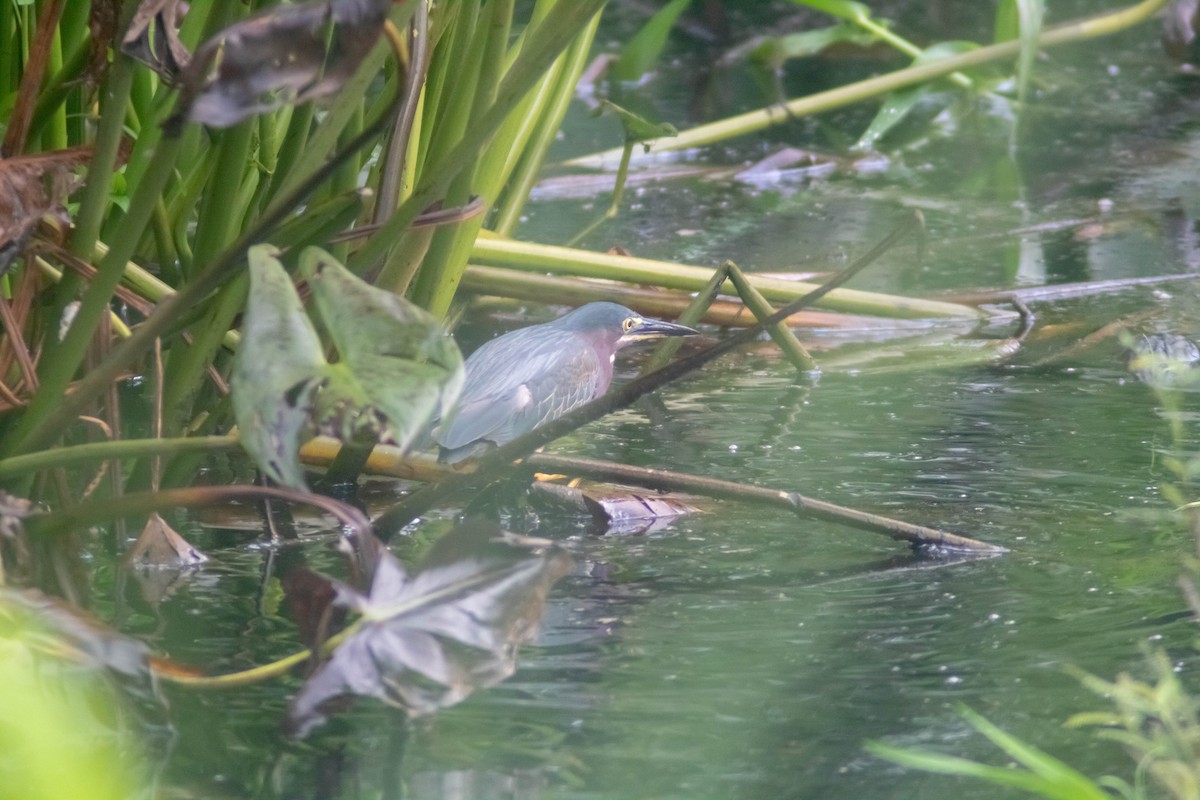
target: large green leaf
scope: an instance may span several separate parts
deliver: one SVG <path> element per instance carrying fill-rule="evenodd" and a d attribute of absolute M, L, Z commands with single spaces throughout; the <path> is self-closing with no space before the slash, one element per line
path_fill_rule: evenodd
<path fill-rule="evenodd" d="M 672 0 L 655 14 L 624 46 L 612 68 L 612 73 L 615 78 L 622 81 L 637 81 L 646 73 L 650 71 L 662 52 L 671 29 L 680 15 L 690 4 L 691 0 Z"/>
<path fill-rule="evenodd" d="M 242 339 L 233 370 L 233 404 L 244 447 L 272 480 L 292 488 L 307 489 L 297 455 L 304 434 L 319 431 L 347 442 L 370 443 L 381 440 L 407 448 L 433 416 L 455 401 L 462 382 L 462 359 L 457 347 L 435 318 L 404 299 L 364 283 L 322 250 L 310 247 L 301 256 L 301 270 L 312 288 L 315 308 L 339 352 L 340 362 L 329 363 L 292 283 L 278 259 L 278 251 L 267 244 L 250 249 L 251 286 Z"/>
<path fill-rule="evenodd" d="M 866 151 L 874 149 L 876 143 L 904 119 L 923 98 L 931 96 L 935 87 L 930 84 L 922 84 L 892 92 L 884 101 L 873 120 L 852 149 Z M 912 65 L 917 66 L 931 63 L 978 48 L 974 43 L 962 41 L 950 41 L 936 44 L 924 49 L 914 60 Z"/>
<path fill-rule="evenodd" d="M 256 245 L 249 250 L 250 288 L 241 341 L 234 363 L 232 378 L 232 401 L 242 444 L 266 475 L 280 485 L 307 490 L 298 456 L 301 436 L 309 425 L 317 392 L 324 380 L 325 361 L 318 336 L 305 314 L 290 278 L 278 260 L 278 252 L 272 245 Z"/>
<path fill-rule="evenodd" d="M 405 449 L 435 414 L 447 409 L 456 400 L 462 383 L 462 358 L 459 349 L 436 318 L 404 298 L 365 283 L 320 248 L 311 247 L 302 252 L 300 271 L 312 289 L 315 308 L 338 350 L 342 362 L 333 367 L 344 367 L 331 377 L 347 386 L 347 395 L 366 399 L 364 410 L 375 409 L 382 427 L 378 436 Z M 355 425 L 372 424 L 360 414 Z M 358 386 L 350 392 L 351 380 Z"/>

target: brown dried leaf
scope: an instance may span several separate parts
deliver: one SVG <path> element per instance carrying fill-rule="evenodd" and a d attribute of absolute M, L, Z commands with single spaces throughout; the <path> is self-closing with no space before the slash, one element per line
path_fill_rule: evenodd
<path fill-rule="evenodd" d="M 185 122 L 198 122 L 215 127 L 228 127 L 253 114 L 268 112 L 287 103 L 298 103 L 336 92 L 354 72 L 374 44 L 386 19 L 393 0 L 329 0 L 276 6 L 263 13 L 233 25 L 200 46 L 190 64 L 182 71 L 180 105 L 165 127 L 174 132 Z"/>
<path fill-rule="evenodd" d="M 89 39 L 89 54 L 83 80 L 90 85 L 99 85 L 108 67 L 108 52 L 110 47 L 114 47 L 117 40 L 120 12 L 120 0 L 92 0 L 88 17 Z"/>
<path fill-rule="evenodd" d="M 74 188 L 77 182 L 71 170 L 91 160 L 92 147 L 77 147 L 41 154 L 0 159 L 0 275 L 22 250 L 26 241 L 43 215 L 62 209 L 62 203 Z"/>
<path fill-rule="evenodd" d="M 123 53 L 148 65 L 170 82 L 174 82 L 188 65 L 191 59 L 190 54 L 179 38 L 179 28 L 187 11 L 187 4 L 181 0 L 142 0 L 122 41 L 121 49 Z"/>
<path fill-rule="evenodd" d="M 207 556 L 191 545 L 156 513 L 152 513 L 142 532 L 126 557 L 125 566 L 147 568 L 177 568 L 194 566 L 206 562 Z"/>
<path fill-rule="evenodd" d="M 573 481 L 567 484 L 539 480 L 533 484 L 531 498 L 551 507 L 569 512 L 587 514 L 611 532 L 643 532 L 681 516 L 696 513 L 700 510 L 690 503 L 690 499 L 677 494 L 634 489 L 616 484 Z"/>
<path fill-rule="evenodd" d="M 0 491 L 0 582 L 13 567 L 20 569 L 27 567 L 30 559 L 29 549 L 25 537 L 22 520 L 34 511 L 33 504 L 28 500 Z"/>

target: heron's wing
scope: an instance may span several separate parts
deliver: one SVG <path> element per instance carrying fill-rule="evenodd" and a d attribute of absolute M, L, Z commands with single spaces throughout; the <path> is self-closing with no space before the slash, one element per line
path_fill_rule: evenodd
<path fill-rule="evenodd" d="M 594 351 L 590 348 L 585 348 L 571 356 L 560 356 L 555 362 L 555 370 L 525 384 L 532 402 L 530 406 L 513 415 L 489 438 L 498 443 L 504 443 L 524 434 L 548 421 L 556 419 L 577 407 L 593 399 L 607 384 L 601 387 L 601 366 Z"/>
<path fill-rule="evenodd" d="M 601 368 L 591 347 L 573 348 L 566 346 L 561 336 L 547 336 L 536 326 L 519 330 L 483 345 L 467 360 L 464 388 L 454 412 L 444 421 L 435 438 L 443 448 L 454 449 L 482 439 L 502 444 L 594 397 L 599 387 Z"/>

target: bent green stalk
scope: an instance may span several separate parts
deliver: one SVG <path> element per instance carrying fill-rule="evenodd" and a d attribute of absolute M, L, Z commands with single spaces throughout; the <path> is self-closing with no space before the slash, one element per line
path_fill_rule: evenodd
<path fill-rule="evenodd" d="M 666 288 L 700 291 L 714 272 L 710 268 L 495 238 L 480 238 L 475 243 L 472 254 L 477 261 L 529 272 L 548 272 L 638 283 L 648 283 Z M 825 297 L 819 305 L 830 310 L 902 318 L 940 317 L 964 319 L 981 318 L 981 313 L 975 309 L 955 303 L 896 296 L 850 289 L 836 289 Z M 788 302 L 816 288 L 816 284 L 750 275 L 749 280 L 769 301 Z M 722 288 L 723 293 L 733 295 L 737 293 L 732 283 L 727 281 Z"/>
<path fill-rule="evenodd" d="M 211 436 L 158 439 L 132 439 L 104 441 L 62 448 L 51 449 L 0 460 L 0 479 L 51 469 L 111 459 L 134 458 L 155 455 L 172 455 L 185 452 L 202 452 L 238 449 L 240 439 L 233 435 Z"/>

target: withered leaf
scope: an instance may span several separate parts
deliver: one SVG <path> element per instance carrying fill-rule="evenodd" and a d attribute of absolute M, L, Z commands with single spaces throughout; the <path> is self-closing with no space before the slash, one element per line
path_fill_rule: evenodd
<path fill-rule="evenodd" d="M 181 76 L 181 95 L 178 108 L 165 127 L 175 133 L 184 122 L 198 122 L 215 127 L 229 127 L 251 115 L 269 111 L 288 103 L 299 103 L 336 92 L 354 72 L 376 42 L 393 0 L 327 0 L 300 4 L 281 4 L 229 27 L 199 47 Z"/>
<path fill-rule="evenodd" d="M 610 532 L 621 533 L 643 532 L 664 526 L 675 518 L 695 513 L 700 510 L 686 498 L 677 494 L 634 489 L 616 484 L 591 482 L 562 483 L 540 480 L 532 484 L 531 499 L 553 509 L 588 515 Z"/>
<path fill-rule="evenodd" d="M 127 555 L 125 562 L 127 566 L 150 568 L 158 567 L 175 569 L 198 565 L 208 560 L 205 554 L 191 545 L 178 533 L 157 513 L 152 513 L 137 540 Z"/>
<path fill-rule="evenodd" d="M 60 210 L 63 202 L 77 184 L 72 170 L 90 160 L 93 152 L 91 147 L 76 147 L 40 154 L 0 159 L 0 275 L 21 251 L 40 219 L 49 212 Z"/>
<path fill-rule="evenodd" d="M 179 29 L 188 6 L 183 0 L 142 0 L 122 41 L 121 49 L 123 53 L 148 65 L 170 82 L 174 83 L 191 59 L 190 54 L 179 38 Z"/>
<path fill-rule="evenodd" d="M 563 551 L 540 540 L 531 540 L 504 532 L 491 522 L 467 521 L 437 541 L 415 573 L 410 576 L 391 554 L 382 550 L 368 596 L 339 584 L 337 603 L 358 611 L 364 618 L 294 697 L 288 716 L 289 729 L 301 737 L 323 722 L 331 704 L 348 696 L 370 696 L 401 708 L 413 716 L 425 715 L 463 700 L 475 689 L 495 684 L 513 674 L 518 645 L 534 636 L 551 585 L 570 570 L 571 558 Z"/>
<path fill-rule="evenodd" d="M 98 85 L 106 72 L 108 64 L 108 53 L 110 46 L 115 46 L 117 38 L 120 13 L 120 0 L 92 0 L 90 7 L 88 20 L 89 38 L 89 51 L 84 80 L 89 85 Z"/>

